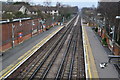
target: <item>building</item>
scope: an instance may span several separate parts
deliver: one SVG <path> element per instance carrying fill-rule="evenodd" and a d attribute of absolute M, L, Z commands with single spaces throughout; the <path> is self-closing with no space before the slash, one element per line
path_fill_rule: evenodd
<path fill-rule="evenodd" d="M 16 12 L 20 12 L 19 11 L 23 13 L 24 15 L 26 12 L 27 8 L 23 5 L 9 5 L 6 4 L 2 5 L 2 12 L 1 10 L 2 14 L 7 13 L 8 14 L 12 14 Z"/>
<path fill-rule="evenodd" d="M 37 15 L 38 13 L 37 14 L 38 10 L 39 9 L 34 8 L 33 6 L 25 5 L 13 5 L 9 4 L 8 6 L 8 4 L 4 4 L 3 6 L 2 4 L 2 10 L 0 11 L 0 15 L 1 14 L 3 19 L 9 19 L 9 16 L 15 17 L 15 13 L 16 14 L 20 12 L 24 15 L 27 14 L 28 16 Z"/>
<path fill-rule="evenodd" d="M 32 16 L 30 17 L 35 16 L 33 17 L 38 16 L 39 13 L 48 14 L 52 15 L 53 16 L 57 16 L 61 14 L 67 13 L 72 14 L 77 14 L 78 10 L 78 7 L 77 6 L 73 7 L 68 6 L 70 7 L 58 7 L 54 6 L 56 7 L 50 6 L 52 7 L 44 6 L 32 6 L 28 3 L 22 2 L 15 2 L 17 3 L 9 4 L 3 4 L 2 6 L 2 10 L 0 10 L 0 14 L 2 14 L 3 19 L 16 18 L 15 16 L 17 15 L 14 15 L 20 12 L 23 14 L 27 15 L 28 16 Z"/>
<path fill-rule="evenodd" d="M 56 7 L 45 7 L 42 11 L 42 13 L 45 13 L 53 15 L 57 15 L 58 17 L 59 13 L 58 8 Z"/>

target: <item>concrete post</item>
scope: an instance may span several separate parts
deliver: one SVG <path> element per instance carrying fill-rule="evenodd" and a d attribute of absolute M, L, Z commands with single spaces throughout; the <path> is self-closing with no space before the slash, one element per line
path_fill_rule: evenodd
<path fill-rule="evenodd" d="M 12 24 L 12 47 L 13 49 L 15 45 L 14 44 L 14 31 L 15 25 Z"/>

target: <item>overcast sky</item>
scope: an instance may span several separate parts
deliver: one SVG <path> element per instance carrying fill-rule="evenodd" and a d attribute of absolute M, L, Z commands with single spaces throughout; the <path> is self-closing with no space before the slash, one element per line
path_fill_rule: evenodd
<path fill-rule="evenodd" d="M 92 7 L 92 5 L 95 5 L 97 7 L 98 0 L 12 0 L 15 1 L 27 1 L 32 2 L 36 4 L 43 4 L 43 2 L 48 1 L 52 2 L 52 5 L 55 5 L 56 2 L 61 2 L 63 4 L 67 4 L 73 6 L 78 6 L 79 8 L 84 7 Z M 8 1 L 6 0 L 0 0 L 1 1 Z"/>
<path fill-rule="evenodd" d="M 12 0 L 15 1 L 26 1 L 39 2 L 49 1 L 54 2 L 98 2 L 98 0 Z M 1 1 L 8 1 L 6 0 L 0 0 Z"/>

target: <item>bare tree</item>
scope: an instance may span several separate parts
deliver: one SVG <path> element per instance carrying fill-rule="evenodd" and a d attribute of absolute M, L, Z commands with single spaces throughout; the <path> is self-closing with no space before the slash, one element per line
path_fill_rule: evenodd
<path fill-rule="evenodd" d="M 111 33 L 110 35 L 111 29 L 114 25 L 115 27 L 115 39 L 118 43 L 120 41 L 120 37 L 119 39 L 120 33 L 120 28 L 119 30 L 120 24 L 119 26 L 120 22 L 120 21 L 116 20 L 116 16 L 118 16 L 119 15 L 120 17 L 120 10 L 119 12 L 120 6 L 120 2 L 103 2 L 103 0 L 100 0 L 102 1 L 97 4 L 99 4 L 98 7 L 97 11 L 102 14 L 105 19 L 105 28 L 109 36 L 112 37 Z"/>
<path fill-rule="evenodd" d="M 63 5 L 59 2 L 57 2 L 56 5 L 56 7 L 61 7 Z"/>
<path fill-rule="evenodd" d="M 50 6 L 51 4 L 51 0 L 44 0 L 46 1 L 42 3 L 46 6 Z"/>

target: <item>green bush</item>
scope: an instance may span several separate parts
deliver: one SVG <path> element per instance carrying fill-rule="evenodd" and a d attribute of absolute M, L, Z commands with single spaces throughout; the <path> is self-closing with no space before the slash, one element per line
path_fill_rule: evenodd
<path fill-rule="evenodd" d="M 103 38 L 102 40 L 102 44 L 106 46 L 107 45 L 106 38 Z"/>
<path fill-rule="evenodd" d="M 95 31 L 98 32 L 98 28 L 95 28 Z"/>

